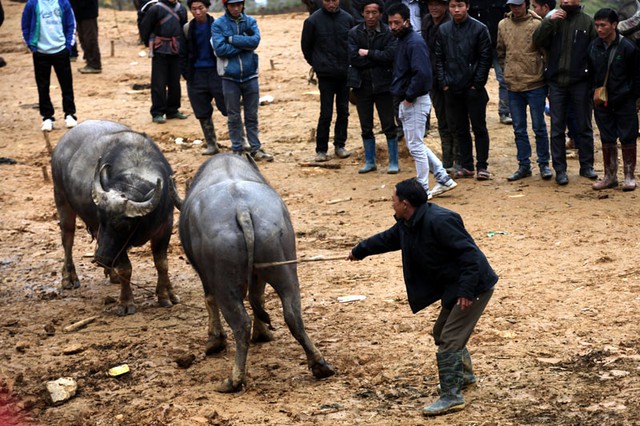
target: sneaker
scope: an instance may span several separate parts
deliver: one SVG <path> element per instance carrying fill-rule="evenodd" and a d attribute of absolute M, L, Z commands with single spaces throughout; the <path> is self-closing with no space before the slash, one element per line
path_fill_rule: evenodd
<path fill-rule="evenodd" d="M 329 160 L 326 152 L 318 152 L 315 157 L 314 160 L 316 162 L 325 162 Z"/>
<path fill-rule="evenodd" d="M 500 119 L 500 123 L 505 124 L 511 124 L 514 122 L 509 114 L 501 114 L 499 115 Z"/>
<path fill-rule="evenodd" d="M 98 68 L 94 68 L 89 66 L 86 66 L 77 70 L 83 74 L 98 74 L 102 72 L 102 70 Z"/>
<path fill-rule="evenodd" d="M 339 158 L 348 158 L 351 154 L 351 152 L 347 150 L 343 147 L 339 147 L 335 149 L 335 155 Z"/>
<path fill-rule="evenodd" d="M 153 115 L 152 121 L 155 123 L 161 124 L 166 123 L 166 120 L 164 116 L 162 115 L 155 115 L 154 117 Z"/>
<path fill-rule="evenodd" d="M 458 185 L 453 179 L 449 179 L 447 182 L 443 183 L 438 182 L 433 188 L 430 192 L 431 196 L 435 197 L 442 194 L 443 193 L 451 190 L 458 186 Z"/>
<path fill-rule="evenodd" d="M 67 115 L 65 118 L 65 123 L 67 128 L 72 128 L 76 126 L 77 124 L 77 120 L 71 115 Z"/>
<path fill-rule="evenodd" d="M 488 180 L 491 179 L 491 176 L 488 170 L 484 169 L 478 169 L 477 171 L 476 178 L 477 180 L 482 181 Z"/>
<path fill-rule="evenodd" d="M 169 119 L 186 119 L 188 116 L 185 114 L 179 111 L 178 112 L 171 114 L 167 114 L 166 118 Z"/>
<path fill-rule="evenodd" d="M 474 176 L 474 172 L 471 170 L 465 169 L 467 168 L 460 167 L 455 173 L 455 177 L 460 178 L 473 178 Z"/>
<path fill-rule="evenodd" d="M 52 131 L 53 127 L 53 120 L 48 118 L 42 122 L 42 125 L 41 130 L 44 132 L 48 132 Z"/>
<path fill-rule="evenodd" d="M 274 159 L 273 155 L 269 154 L 265 152 L 261 149 L 258 149 L 257 151 L 251 154 L 254 160 L 257 161 L 263 161 L 272 162 Z"/>

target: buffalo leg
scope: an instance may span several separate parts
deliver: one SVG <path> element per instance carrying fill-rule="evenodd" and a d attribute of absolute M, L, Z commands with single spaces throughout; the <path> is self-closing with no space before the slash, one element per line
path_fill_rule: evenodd
<path fill-rule="evenodd" d="M 290 331 L 294 337 L 301 345 L 306 353 L 308 365 L 314 376 L 319 379 L 331 376 L 335 374 L 335 370 L 323 357 L 321 353 L 312 342 L 305 331 L 301 313 L 301 306 L 298 283 L 294 273 L 283 271 L 282 277 L 289 275 L 278 282 L 270 281 L 270 282 L 278 294 L 282 302 L 285 321 Z"/>
<path fill-rule="evenodd" d="M 173 288 L 169 277 L 168 270 L 167 251 L 169 238 L 164 238 L 159 242 L 152 240 L 151 245 L 154 261 L 158 276 L 156 291 L 156 293 L 160 307 L 170 307 L 180 302 L 180 300 L 178 296 L 174 294 Z"/>
<path fill-rule="evenodd" d="M 252 343 L 269 342 L 273 340 L 273 336 L 267 325 L 262 321 L 254 315 L 253 330 L 251 340 Z M 263 279 L 255 277 L 252 278 L 257 281 L 256 282 L 255 290 L 260 293 L 259 301 L 260 299 L 260 304 L 263 308 L 265 299 L 264 294 L 266 283 Z"/>
<path fill-rule="evenodd" d="M 73 210 L 60 195 L 56 193 L 55 196 L 58 212 L 62 243 L 64 250 L 64 262 L 62 272 L 61 288 L 68 289 L 78 288 L 80 284 L 75 268 L 72 251 L 74 241 L 76 218 L 76 214 Z"/>
<path fill-rule="evenodd" d="M 131 288 L 130 281 L 132 273 L 132 266 L 125 251 L 121 256 L 115 268 L 120 281 L 121 288 L 119 301 L 116 310 L 117 315 L 121 316 L 133 314 L 137 311 L 136 310 L 133 298 L 133 294 Z"/>
<path fill-rule="evenodd" d="M 246 310 L 243 303 L 243 296 L 240 285 L 229 283 L 229 287 L 223 291 L 217 292 L 216 297 L 219 306 L 226 321 L 232 329 L 236 343 L 236 349 L 235 360 L 231 376 L 220 384 L 216 389 L 218 392 L 227 393 L 236 392 L 241 390 L 246 381 L 246 364 L 250 340 L 251 326 L 251 319 Z"/>
<path fill-rule="evenodd" d="M 205 302 L 208 313 L 208 339 L 205 351 L 206 355 L 211 355 L 219 352 L 225 349 L 226 345 L 226 334 L 223 329 L 220 318 L 220 314 L 218 306 L 213 295 L 207 294 L 205 297 Z"/>

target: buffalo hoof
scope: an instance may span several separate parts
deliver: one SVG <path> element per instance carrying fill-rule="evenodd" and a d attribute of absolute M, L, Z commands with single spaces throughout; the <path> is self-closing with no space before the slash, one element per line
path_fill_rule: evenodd
<path fill-rule="evenodd" d="M 170 297 L 170 301 L 174 304 L 179 304 L 181 300 L 180 301 L 180 297 L 174 294 L 170 294 L 169 299 Z"/>
<path fill-rule="evenodd" d="M 326 378 L 334 375 L 336 372 L 332 365 L 322 358 L 320 361 L 314 364 L 311 368 L 313 376 L 318 379 Z"/>
<path fill-rule="evenodd" d="M 62 289 L 68 290 L 75 289 L 80 287 L 80 283 L 78 279 L 76 279 L 74 280 L 63 281 L 62 284 Z"/>
<path fill-rule="evenodd" d="M 160 307 L 167 308 L 171 307 L 174 305 L 171 300 L 165 299 L 160 299 L 158 302 Z"/>
<path fill-rule="evenodd" d="M 216 386 L 215 390 L 220 393 L 233 393 L 241 391 L 243 387 L 243 383 L 241 381 L 238 385 L 234 385 L 231 379 L 225 379 L 225 380 L 220 383 L 220 384 Z"/>
<path fill-rule="evenodd" d="M 118 305 L 116 308 L 116 314 L 119 316 L 123 316 L 135 314 L 136 310 L 136 309 L 134 305 Z"/>
<path fill-rule="evenodd" d="M 251 340 L 252 343 L 263 343 L 270 342 L 274 340 L 273 334 L 269 330 L 265 329 L 259 331 L 254 329 Z"/>
<path fill-rule="evenodd" d="M 224 338 L 217 338 L 215 339 L 210 339 L 207 343 L 206 349 L 205 350 L 205 354 L 208 356 L 213 355 L 219 353 L 225 349 L 226 347 L 226 339 Z"/>

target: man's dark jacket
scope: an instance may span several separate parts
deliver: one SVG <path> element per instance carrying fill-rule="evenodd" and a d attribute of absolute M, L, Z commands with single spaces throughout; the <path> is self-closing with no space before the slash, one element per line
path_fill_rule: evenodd
<path fill-rule="evenodd" d="M 313 68 L 316 74 L 321 77 L 346 78 L 349 64 L 347 42 L 349 30 L 354 26 L 354 21 L 351 15 L 340 8 L 335 12 L 329 12 L 323 8 L 315 12 L 304 21 L 301 39 L 301 48 L 305 59 Z"/>
<path fill-rule="evenodd" d="M 167 0 L 159 0 L 158 3 L 151 6 L 145 14 L 141 26 L 140 31 L 142 40 L 145 45 L 149 44 L 150 37 L 153 35 L 166 38 L 175 38 L 179 45 L 183 38 L 183 25 L 187 23 L 187 17 L 185 8 L 178 2 L 172 4 Z M 173 54 L 169 47 L 169 43 L 164 43 L 161 47 L 156 49 L 158 53 Z M 175 19 L 171 13 L 164 7 L 160 5 L 160 2 L 176 13 L 178 19 Z M 179 51 L 174 54 L 179 54 Z"/>
<path fill-rule="evenodd" d="M 372 90 L 374 94 L 389 92 L 392 76 L 393 62 L 397 45 L 397 40 L 391 33 L 387 25 L 380 23 L 379 27 L 381 31 L 376 31 L 372 40 L 369 39 L 366 25 L 362 23 L 351 29 L 348 36 L 349 66 L 347 86 L 357 89 L 361 87 L 363 78 L 371 82 Z M 359 49 L 368 49 L 368 56 L 361 56 L 357 53 Z"/>
<path fill-rule="evenodd" d="M 477 88 L 484 87 L 487 81 L 489 72 L 492 62 L 492 51 L 489 33 L 486 26 L 474 18 L 469 17 L 459 24 L 452 20 L 441 25 L 436 37 L 435 57 L 438 81 L 442 87 L 448 86 L 455 94 L 462 94 L 473 86 Z"/>
<path fill-rule="evenodd" d="M 432 78 L 431 66 L 428 52 L 428 48 L 425 42 L 419 34 L 409 27 L 405 31 L 399 39 L 394 61 L 393 72 L 393 77 L 391 85 L 391 92 L 394 97 L 413 103 L 415 99 L 428 93 L 432 87 Z"/>
<path fill-rule="evenodd" d="M 610 69 L 606 87 L 608 96 L 607 106 L 614 107 L 630 101 L 634 102 L 640 95 L 640 52 L 633 42 L 627 38 L 618 35 L 609 48 L 599 37 L 592 41 L 589 47 L 589 69 L 593 88 L 603 86 L 611 49 L 617 47 Z"/>
<path fill-rule="evenodd" d="M 436 77 L 437 73 L 435 56 L 436 38 L 440 26 L 445 23 L 451 21 L 451 17 L 448 11 L 445 12 L 439 24 L 435 24 L 431 15 L 427 14 L 422 21 L 422 25 L 421 34 L 428 46 L 434 80 L 433 82 L 434 86 L 440 87 Z"/>
<path fill-rule="evenodd" d="M 418 208 L 409 220 L 400 220 L 392 227 L 359 243 L 352 251 L 354 257 L 362 259 L 368 256 L 398 250 L 402 251 L 403 272 L 410 306 L 414 314 L 440 299 L 445 309 L 451 309 L 460 297 L 472 299 L 494 287 L 499 278 L 489 264 L 487 259 L 466 230 L 459 214 L 434 204 L 426 203 Z"/>
<path fill-rule="evenodd" d="M 99 10 L 98 0 L 70 0 L 71 5 L 77 22 L 84 20 L 97 18 Z"/>

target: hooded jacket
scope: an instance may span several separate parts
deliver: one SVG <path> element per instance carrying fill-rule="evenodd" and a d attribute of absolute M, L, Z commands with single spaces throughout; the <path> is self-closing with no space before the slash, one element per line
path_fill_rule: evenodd
<path fill-rule="evenodd" d="M 443 88 L 449 85 L 449 90 L 456 94 L 464 93 L 473 86 L 480 88 L 486 85 L 493 57 L 489 32 L 486 26 L 477 20 L 468 16 L 464 21 L 458 24 L 453 19 L 441 25 L 436 38 L 436 49 L 435 53 L 437 76 L 438 81 Z"/>
<path fill-rule="evenodd" d="M 255 51 L 261 40 L 261 36 L 256 19 L 243 13 L 238 19 L 234 19 L 227 11 L 224 15 L 215 20 L 211 28 L 211 40 L 216 57 L 218 74 L 224 79 L 231 80 L 238 83 L 242 83 L 258 77 L 259 59 Z"/>
<path fill-rule="evenodd" d="M 41 26 L 39 18 L 39 9 L 38 0 L 28 0 L 23 11 L 22 18 L 22 33 L 24 41 L 32 52 L 37 52 L 37 47 L 40 36 Z M 68 0 L 58 0 L 61 13 L 61 18 L 63 26 L 63 32 L 65 36 L 65 48 L 70 51 L 75 42 L 75 34 L 76 26 L 74 13 Z"/>
<path fill-rule="evenodd" d="M 399 221 L 392 227 L 359 243 L 352 251 L 353 256 L 360 260 L 372 255 L 401 250 L 402 254 L 403 272 L 409 303 L 414 314 L 440 299 L 445 309 L 451 309 L 460 297 L 472 299 L 494 287 L 499 278 L 489 264 L 485 256 L 466 230 L 459 214 L 434 204 L 426 203 L 416 209 L 411 219 Z"/>
<path fill-rule="evenodd" d="M 576 83 L 587 81 L 589 77 L 587 64 L 588 46 L 597 36 L 593 19 L 581 11 L 568 14 L 566 19 L 562 20 L 558 19 L 553 21 L 549 18 L 545 18 L 534 34 L 533 39 L 535 45 L 547 51 L 547 66 L 545 72 L 546 82 L 562 87 L 566 87 Z"/>
<path fill-rule="evenodd" d="M 534 11 L 529 11 L 521 18 L 515 18 L 510 11 L 498 25 L 497 54 L 498 60 L 503 70 L 507 88 L 513 92 L 523 92 L 537 89 L 545 85 L 544 76 L 544 52 L 533 44 L 532 35 L 543 21 Z"/>
<path fill-rule="evenodd" d="M 353 16 L 341 9 L 334 12 L 330 12 L 323 8 L 314 13 L 304 21 L 301 39 L 301 48 L 305 59 L 313 68 L 316 74 L 320 77 L 347 78 L 349 61 L 348 54 L 348 32 L 354 25 Z"/>

